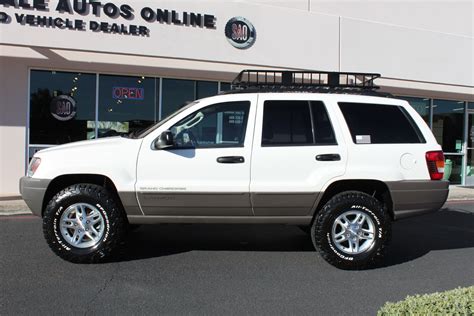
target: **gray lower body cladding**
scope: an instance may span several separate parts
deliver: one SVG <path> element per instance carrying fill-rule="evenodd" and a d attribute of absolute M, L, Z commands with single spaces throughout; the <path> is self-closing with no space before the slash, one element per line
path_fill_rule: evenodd
<path fill-rule="evenodd" d="M 23 199 L 30 209 L 32 213 L 38 216 L 42 216 L 42 209 L 44 197 L 49 184 L 52 181 L 48 179 L 41 179 L 26 177 L 22 177 L 20 180 L 20 192 Z"/>
<path fill-rule="evenodd" d="M 148 193 L 138 193 L 138 198 L 141 207 L 145 215 L 156 216 L 214 216 L 218 217 L 229 216 L 310 216 L 314 203 L 319 194 L 315 193 L 250 193 L 228 192 L 222 193 L 200 192 L 181 192 L 177 193 L 171 192 L 152 192 Z M 127 215 L 136 215 L 131 213 L 127 211 Z"/>
<path fill-rule="evenodd" d="M 307 218 L 311 218 L 322 195 L 320 192 L 284 192 L 222 193 L 200 192 L 151 192 L 149 193 L 137 193 L 141 208 L 148 220 L 138 218 L 136 212 L 127 212 L 131 221 L 178 223 L 183 222 L 215 223 L 219 222 L 240 223 L 307 223 Z M 447 199 L 449 189 L 449 181 L 438 181 L 424 180 L 422 181 L 405 181 L 387 182 L 393 203 L 394 218 L 398 219 L 427 213 L 439 210 Z"/>
<path fill-rule="evenodd" d="M 388 182 L 386 183 L 390 191 L 393 204 L 394 219 L 399 219 L 432 212 L 439 210 L 443 206 L 447 199 L 449 191 L 449 181 L 398 181 L 396 182 Z"/>

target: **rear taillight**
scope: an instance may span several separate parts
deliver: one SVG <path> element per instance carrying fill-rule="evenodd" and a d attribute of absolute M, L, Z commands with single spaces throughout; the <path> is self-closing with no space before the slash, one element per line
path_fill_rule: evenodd
<path fill-rule="evenodd" d="M 444 159 L 444 155 L 442 151 L 432 151 L 426 153 L 426 160 L 431 180 L 439 180 L 443 179 L 445 163 Z"/>

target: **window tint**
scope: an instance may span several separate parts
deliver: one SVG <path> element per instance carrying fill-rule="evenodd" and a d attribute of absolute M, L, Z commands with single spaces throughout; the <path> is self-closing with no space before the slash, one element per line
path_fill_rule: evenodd
<path fill-rule="evenodd" d="M 354 143 L 361 144 L 366 144 L 370 143 L 375 144 L 410 143 L 420 143 L 425 141 L 414 122 L 406 111 L 398 106 L 358 103 L 350 103 L 340 102 L 339 106 L 344 116 L 350 130 Z"/>
<path fill-rule="evenodd" d="M 313 144 L 312 130 L 308 102 L 304 101 L 265 101 L 264 106 L 263 131 L 262 136 L 262 145 L 298 145 Z"/>
<path fill-rule="evenodd" d="M 204 148 L 227 147 L 241 147 L 244 143 L 250 102 L 246 101 L 241 101 L 237 102 L 229 102 L 216 104 L 199 110 L 188 116 L 177 123 L 171 128 L 175 140 L 175 144 L 174 148 Z"/>
<path fill-rule="evenodd" d="M 332 126 L 327 112 L 323 102 L 317 101 L 311 101 L 312 116 L 314 121 L 315 141 L 316 145 L 333 145 L 337 144 Z"/>
<path fill-rule="evenodd" d="M 326 110 L 322 102 L 305 101 L 266 101 L 264 104 L 264 116 L 263 121 L 262 146 L 268 146 L 321 145 L 327 145 L 336 144 L 333 130 Z M 310 118 L 313 117 L 313 122 Z"/>

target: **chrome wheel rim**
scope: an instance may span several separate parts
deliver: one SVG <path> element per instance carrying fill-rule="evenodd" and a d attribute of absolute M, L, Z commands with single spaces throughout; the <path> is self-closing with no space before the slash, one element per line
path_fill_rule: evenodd
<path fill-rule="evenodd" d="M 332 226 L 332 239 L 335 245 L 338 249 L 346 254 L 356 255 L 363 253 L 371 248 L 375 242 L 375 226 L 373 220 L 366 213 L 356 210 L 350 210 L 343 213 L 337 217 Z"/>
<path fill-rule="evenodd" d="M 60 231 L 63 238 L 65 240 L 72 246 L 78 248 L 88 248 L 96 246 L 100 242 L 105 230 L 105 221 L 103 215 L 95 206 L 85 203 L 77 203 L 68 207 L 61 216 L 59 226 L 60 224 Z"/>

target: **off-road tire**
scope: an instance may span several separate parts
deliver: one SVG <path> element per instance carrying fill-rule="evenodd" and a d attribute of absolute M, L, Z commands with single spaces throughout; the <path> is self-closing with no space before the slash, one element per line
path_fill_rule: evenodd
<path fill-rule="evenodd" d="M 317 214 L 313 222 L 311 229 L 311 235 L 314 247 L 325 260 L 336 267 L 349 270 L 370 268 L 377 265 L 383 257 L 385 249 L 390 239 L 391 233 L 391 220 L 385 206 L 377 199 L 365 193 L 357 191 L 347 191 L 338 194 L 331 198 Z M 361 212 L 370 217 L 375 227 L 375 240 L 371 248 L 359 254 L 349 254 L 344 252 L 337 248 L 333 239 L 331 232 L 334 222 L 338 216 L 349 210 L 356 210 Z"/>
<path fill-rule="evenodd" d="M 45 209 L 43 219 L 43 232 L 46 240 L 50 248 L 60 257 L 65 260 L 76 263 L 92 263 L 104 261 L 116 250 L 121 243 L 126 232 L 127 222 L 123 212 L 114 199 L 114 195 L 110 194 L 106 189 L 100 186 L 92 184 L 76 184 L 68 187 L 59 192 L 50 200 Z M 92 247 L 86 248 L 76 248 L 63 238 L 59 226 L 61 215 L 67 208 L 76 203 L 87 203 L 96 207 L 99 211 L 105 220 L 104 231 L 103 235 L 98 243 Z"/>

